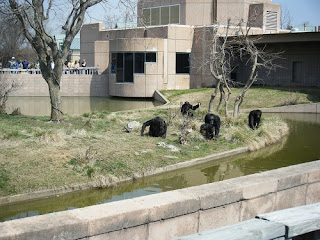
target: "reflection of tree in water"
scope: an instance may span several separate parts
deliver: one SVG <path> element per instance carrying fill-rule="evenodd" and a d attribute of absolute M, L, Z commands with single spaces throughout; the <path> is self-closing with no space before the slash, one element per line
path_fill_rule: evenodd
<path fill-rule="evenodd" d="M 218 165 L 208 168 L 203 169 L 200 171 L 204 173 L 203 174 L 207 177 L 207 182 L 209 183 L 214 182 L 216 177 L 217 177 L 216 175 L 220 167 L 220 165 Z M 219 179 L 220 179 L 221 178 L 221 174 L 220 173 Z M 221 180 L 219 180 L 217 180 L 219 181 Z"/>
<path fill-rule="evenodd" d="M 233 162 L 232 164 L 237 167 L 241 171 L 243 175 L 246 175 L 264 171 L 274 169 L 280 166 L 274 161 L 275 156 L 277 156 L 279 152 L 283 149 L 287 142 L 288 138 L 289 137 L 284 137 L 283 139 L 276 143 L 267 147 L 260 149 L 257 151 L 251 152 L 244 157 L 241 158 L 234 161 Z"/>
<path fill-rule="evenodd" d="M 268 158 L 279 151 L 283 148 L 287 141 L 287 136 L 285 138 L 278 142 L 278 143 L 254 152 L 244 154 L 237 156 L 232 157 L 216 162 L 214 166 L 210 166 L 206 168 L 201 169 L 201 170 L 207 178 L 208 183 L 220 181 L 227 179 L 233 178 L 258 172 L 263 170 L 267 170 L 265 164 L 261 164 L 261 160 L 266 159 L 266 163 L 269 161 L 272 167 L 273 162 Z M 267 165 L 271 169 L 273 168 Z"/>

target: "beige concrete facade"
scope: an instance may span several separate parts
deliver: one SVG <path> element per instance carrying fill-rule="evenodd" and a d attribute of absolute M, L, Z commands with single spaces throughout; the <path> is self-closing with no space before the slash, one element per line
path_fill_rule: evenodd
<path fill-rule="evenodd" d="M 97 75 L 67 74 L 63 74 L 61 81 L 61 96 L 92 96 L 107 97 L 109 96 L 108 81 L 106 75 Z M 49 92 L 47 83 L 43 78 L 41 74 L 0 74 L 0 81 L 5 81 L 9 83 L 13 82 L 17 84 L 17 88 L 12 92 L 11 91 L 10 96 L 49 96 Z"/>
<path fill-rule="evenodd" d="M 261 0 L 257 1 L 245 0 L 230 1 L 222 0 L 176 0 L 168 0 L 154 1 L 140 0 L 138 4 L 138 28 L 128 29 L 104 29 L 101 23 L 87 24 L 83 26 L 80 34 L 81 38 L 81 59 L 86 59 L 88 66 L 99 67 L 100 73 L 105 75 L 109 83 L 109 95 L 124 97 L 153 97 L 155 90 L 186 89 L 210 86 L 214 85 L 215 81 L 210 73 L 206 63 L 208 56 L 208 49 L 211 44 L 209 39 L 208 28 L 218 28 L 218 33 L 223 34 L 225 30 L 224 26 L 231 15 L 234 22 L 244 19 L 244 23 L 256 12 L 252 6 L 256 5 L 260 12 L 260 19 L 255 21 L 250 34 L 263 34 L 266 30 L 266 14 L 271 11 L 276 13 L 276 25 L 274 29 L 268 31 L 279 32 L 280 5 L 272 4 L 271 0 Z M 116 66 L 120 63 L 110 62 L 113 54 L 124 54 L 149 53 L 156 53 L 156 62 L 144 62 L 144 71 L 131 74 L 132 69 L 129 69 L 125 66 L 117 67 L 115 71 L 111 66 Z M 143 20 L 144 10 L 149 14 L 147 27 Z M 124 75 L 129 72 L 130 79 L 117 73 L 122 70 Z M 161 25 L 166 16 L 168 19 L 168 23 Z M 231 34 L 236 34 L 234 26 Z M 156 17 L 152 20 L 152 13 Z M 157 20 L 154 25 L 153 20 Z M 174 24 L 169 22 L 174 20 Z M 221 25 L 211 25 L 217 23 Z M 135 64 L 135 60 L 131 60 Z M 210 25 L 210 27 L 203 26 Z"/>
<path fill-rule="evenodd" d="M 260 214 L 303 205 L 320 202 L 320 161 L 306 163 L 228 180 L 188 188 L 141 197 L 61 212 L 21 219 L 0 223 L 0 239 L 75 239 L 79 238 L 94 239 L 171 239 L 217 228 L 250 219 Z"/>

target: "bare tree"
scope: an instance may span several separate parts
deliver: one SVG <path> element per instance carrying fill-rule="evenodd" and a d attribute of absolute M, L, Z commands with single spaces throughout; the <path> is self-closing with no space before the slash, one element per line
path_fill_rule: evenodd
<path fill-rule="evenodd" d="M 286 5 L 282 5 L 281 7 L 280 24 L 280 28 L 283 29 L 288 29 L 288 30 L 292 29 L 292 24 L 293 18 L 289 10 Z"/>
<path fill-rule="evenodd" d="M 27 0 L 3 0 L 0 4 L 0 8 L 6 5 L 9 5 L 9 9 L 17 18 L 21 25 L 25 36 L 37 53 L 43 78 L 44 78 L 48 85 L 51 105 L 51 116 L 50 120 L 54 122 L 61 122 L 63 113 L 62 108 L 60 90 L 63 63 L 66 61 L 71 44 L 75 36 L 79 31 L 83 24 L 85 17 L 86 11 L 91 7 L 102 2 L 107 2 L 107 0 L 68 0 L 63 2 L 55 0 L 35 0 L 31 1 Z M 62 27 L 63 31 L 65 34 L 65 38 L 62 44 L 62 50 L 59 49 L 54 35 L 50 34 L 48 28 L 46 28 L 46 23 L 54 18 L 58 17 L 64 16 L 64 23 Z"/>
<path fill-rule="evenodd" d="M 219 90 L 220 94 L 220 99 L 217 109 L 218 111 L 221 107 L 224 102 L 225 110 L 225 115 L 228 116 L 228 105 L 231 93 L 232 93 L 229 83 L 230 79 L 229 78 L 230 73 L 232 70 L 231 63 L 233 51 L 232 50 L 232 46 L 228 44 L 228 39 L 230 28 L 230 18 L 225 28 L 225 33 L 221 35 L 218 33 L 219 25 L 214 26 L 211 32 L 211 43 L 209 59 L 210 72 L 212 76 L 216 79 L 216 85 L 215 89 L 210 98 L 208 112 L 213 112 L 213 102 Z M 227 90 L 227 94 L 225 94 L 225 89 Z"/>
<path fill-rule="evenodd" d="M 1 114 L 5 114 L 6 112 L 6 105 L 8 98 L 9 94 L 15 90 L 17 90 L 19 86 L 18 85 L 18 84 L 13 81 L 11 82 L 5 81 L 4 79 L 0 79 L 0 112 Z"/>
<path fill-rule="evenodd" d="M 241 104 L 242 104 L 246 93 L 250 88 L 254 82 L 258 80 L 258 69 L 264 69 L 268 74 L 272 71 L 276 70 L 276 68 L 281 67 L 274 62 L 281 57 L 282 52 L 275 52 L 267 51 L 265 45 L 259 45 L 258 43 L 260 39 L 259 37 L 253 37 L 249 35 L 251 29 L 247 26 L 246 28 L 242 28 L 242 24 L 240 21 L 239 28 L 240 34 L 230 42 L 236 46 L 234 49 L 238 56 L 240 61 L 245 62 L 247 67 L 249 67 L 250 71 L 249 75 L 246 79 L 245 84 L 237 96 L 235 100 L 234 105 L 233 117 L 236 118 L 239 113 Z"/>
<path fill-rule="evenodd" d="M 225 109 L 225 116 L 228 116 L 228 105 L 233 86 L 243 86 L 240 92 L 235 99 L 234 106 L 233 117 L 236 118 L 238 116 L 240 108 L 246 93 L 258 78 L 258 69 L 260 68 L 265 70 L 269 73 L 279 67 L 274 60 L 280 58 L 281 53 L 277 52 L 277 53 L 268 52 L 264 45 L 258 45 L 260 38 L 250 36 L 250 22 L 248 22 L 246 26 L 243 27 L 243 21 L 239 21 L 239 23 L 233 27 L 234 32 L 231 32 L 231 24 L 229 19 L 223 34 L 219 33 L 219 29 L 222 26 L 213 26 L 212 28 L 210 38 L 205 40 L 210 42 L 210 52 L 207 60 L 205 64 L 210 66 L 210 72 L 216 81 L 215 88 L 210 98 L 208 111 L 213 112 L 213 103 L 219 91 L 220 95 L 220 98 L 217 110 L 221 108 L 222 103 L 224 103 Z M 240 62 L 244 62 L 249 69 L 250 73 L 245 82 L 240 84 L 232 80 L 230 75 Z"/>

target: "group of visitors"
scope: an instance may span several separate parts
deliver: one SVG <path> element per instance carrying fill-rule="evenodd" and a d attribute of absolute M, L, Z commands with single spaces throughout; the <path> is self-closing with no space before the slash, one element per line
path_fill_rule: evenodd
<path fill-rule="evenodd" d="M 36 62 L 33 64 L 28 64 L 30 63 L 26 60 L 20 61 L 22 60 L 18 61 L 14 58 L 16 57 L 12 57 L 10 61 L 8 61 L 9 63 L 9 68 L 12 69 L 18 70 L 19 69 L 26 69 L 24 70 L 31 69 L 39 69 L 39 64 L 40 63 Z M 15 71 L 13 72 L 11 73 L 13 73 L 17 72 Z"/>
<path fill-rule="evenodd" d="M 39 62 L 36 62 L 32 64 L 30 64 L 27 60 L 19 61 L 16 60 L 14 56 L 8 61 L 9 65 L 9 68 L 13 70 L 9 71 L 11 73 L 16 73 L 27 72 L 31 74 L 41 74 L 40 68 L 39 66 Z M 63 66 L 63 73 L 66 74 L 91 74 L 91 73 L 87 68 L 86 70 L 87 65 L 86 61 L 84 58 L 81 62 L 79 58 L 79 60 L 71 61 L 66 61 Z M 55 63 L 51 60 L 50 65 L 52 71 L 55 67 Z M 22 70 L 27 70 L 25 71 Z"/>
<path fill-rule="evenodd" d="M 80 74 L 80 72 L 79 68 L 82 67 L 80 68 L 85 68 L 87 65 L 86 61 L 87 60 L 83 59 L 80 65 L 80 59 L 79 61 L 75 60 L 74 64 L 72 61 L 66 61 L 64 65 L 64 73 L 67 74 L 72 74 L 77 73 L 75 74 Z"/>

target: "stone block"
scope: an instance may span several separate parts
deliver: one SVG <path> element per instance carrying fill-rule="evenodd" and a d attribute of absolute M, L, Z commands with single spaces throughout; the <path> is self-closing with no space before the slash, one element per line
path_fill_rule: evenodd
<path fill-rule="evenodd" d="M 176 40 L 172 39 L 168 39 L 167 42 L 168 43 L 167 48 L 168 52 L 173 53 L 177 52 L 176 51 Z"/>
<path fill-rule="evenodd" d="M 175 76 L 176 72 L 176 53 L 174 53 L 168 52 L 167 57 L 168 55 L 167 63 L 168 69 L 167 71 L 168 75 L 172 75 L 174 74 Z"/>
<path fill-rule="evenodd" d="M 95 52 L 98 53 L 109 53 L 110 49 L 109 51 L 110 48 L 109 47 L 109 41 L 95 41 Z"/>
<path fill-rule="evenodd" d="M 304 205 L 306 204 L 306 200 L 307 186 L 305 185 L 303 186 L 296 187 L 289 189 L 284 190 L 276 193 L 276 197 L 275 208 L 274 210 L 279 210 L 292 207 Z"/>
<path fill-rule="evenodd" d="M 83 222 L 87 222 L 90 236 L 96 235 L 105 233 L 113 231 L 117 231 L 121 229 L 133 227 L 145 224 L 149 222 L 149 212 L 148 208 L 142 202 L 136 198 L 127 200 L 114 202 L 92 206 L 80 209 L 73 210 L 77 217 L 83 220 Z M 89 235 L 81 235 L 84 236 L 89 236 Z"/>
<path fill-rule="evenodd" d="M 157 90 L 158 84 L 158 75 L 148 75 L 146 76 L 145 87 L 145 97 L 152 97 L 154 93 L 155 90 Z"/>
<path fill-rule="evenodd" d="M 145 39 L 145 51 L 148 52 L 154 52 L 158 50 L 157 48 L 158 46 L 158 42 L 157 44 L 158 39 L 148 38 L 149 39 Z"/>
<path fill-rule="evenodd" d="M 175 89 L 176 89 L 176 75 L 170 74 L 169 76 L 168 74 L 167 81 L 167 88 L 168 90 Z"/>
<path fill-rule="evenodd" d="M 232 203 L 239 202 L 242 198 L 242 192 L 239 188 L 224 181 L 220 182 L 217 182 L 189 188 L 183 189 L 180 191 L 186 191 L 191 192 L 200 199 L 201 209 L 204 210 L 221 206 L 227 205 Z"/>
<path fill-rule="evenodd" d="M 310 204 L 320 202 L 320 182 L 316 182 L 318 183 L 309 184 L 309 186 L 307 188 L 306 200 L 306 204 Z"/>
<path fill-rule="evenodd" d="M 243 221 L 248 220 L 255 217 L 256 215 L 273 211 L 276 197 L 276 196 L 275 192 L 271 194 L 265 195 L 261 197 L 254 199 L 246 200 L 248 201 L 243 201 L 241 204 L 241 208 L 240 221 Z"/>
<path fill-rule="evenodd" d="M 136 38 L 132 40 L 134 47 L 134 51 L 137 52 L 142 52 L 146 51 L 146 46 L 145 39 L 143 38 Z"/>
<path fill-rule="evenodd" d="M 185 53 L 191 53 L 192 45 L 192 41 L 190 40 L 176 40 L 176 52 Z"/>
<path fill-rule="evenodd" d="M 278 183 L 277 179 L 267 176 L 263 176 L 260 174 L 252 174 L 254 175 L 250 175 L 232 179 L 225 181 L 227 182 L 236 186 L 237 186 L 242 189 L 243 193 L 243 198 L 246 199 L 251 199 L 271 193 L 276 192 L 277 188 L 277 183 Z"/>
<path fill-rule="evenodd" d="M 0 230 L 4 226 L 13 231 L 14 237 L 13 239 L 40 239 L 44 240 L 48 239 L 73 239 L 80 238 L 84 236 L 88 236 L 88 222 L 84 221 L 76 216 L 72 211 L 67 211 L 63 212 L 53 213 L 50 214 L 33 217 L 26 218 L 22 219 L 14 220 L 0 224 Z M 1 236 L 3 236 L 2 231 L 1 232 Z"/>
<path fill-rule="evenodd" d="M 113 240 L 117 239 L 122 240 L 135 240 L 148 239 L 148 225 L 141 225 L 141 226 L 124 229 L 118 231 L 110 232 L 108 233 L 90 237 L 89 236 L 88 240 Z"/>
<path fill-rule="evenodd" d="M 300 167 L 302 166 L 289 166 L 291 167 L 287 167 L 261 173 L 261 177 L 263 178 L 267 177 L 269 178 L 273 178 L 278 181 L 277 191 L 278 190 L 279 191 L 297 186 L 299 186 L 307 183 L 308 181 L 308 169 L 306 170 L 302 168 Z"/>
<path fill-rule="evenodd" d="M 192 40 L 193 38 L 194 32 L 194 28 L 187 26 L 188 27 L 184 26 L 177 26 L 176 29 L 176 39 L 187 40 Z"/>
<path fill-rule="evenodd" d="M 209 209 L 204 211 L 200 211 L 199 220 L 199 232 L 200 232 L 212 229 L 236 223 L 240 221 L 240 205 L 242 205 L 238 202 L 239 203 L 234 203 L 227 205 L 215 208 Z"/>
<path fill-rule="evenodd" d="M 175 217 L 188 214 L 199 211 L 200 207 L 200 202 L 197 196 L 195 196 L 192 192 L 188 192 L 177 190 L 175 191 L 165 192 L 158 194 L 151 195 L 141 198 L 141 204 L 149 209 L 149 220 L 152 222 Z"/>
<path fill-rule="evenodd" d="M 146 76 L 143 74 L 134 74 L 134 95 L 137 97 L 146 97 Z"/>
<path fill-rule="evenodd" d="M 175 238 L 192 234 L 197 232 L 198 228 L 198 222 L 199 214 L 197 213 L 194 213 L 186 215 L 177 217 L 178 218 L 171 219 L 167 219 L 163 221 L 159 221 L 152 223 L 149 224 L 149 235 L 148 239 L 151 240 L 163 240 Z"/>

